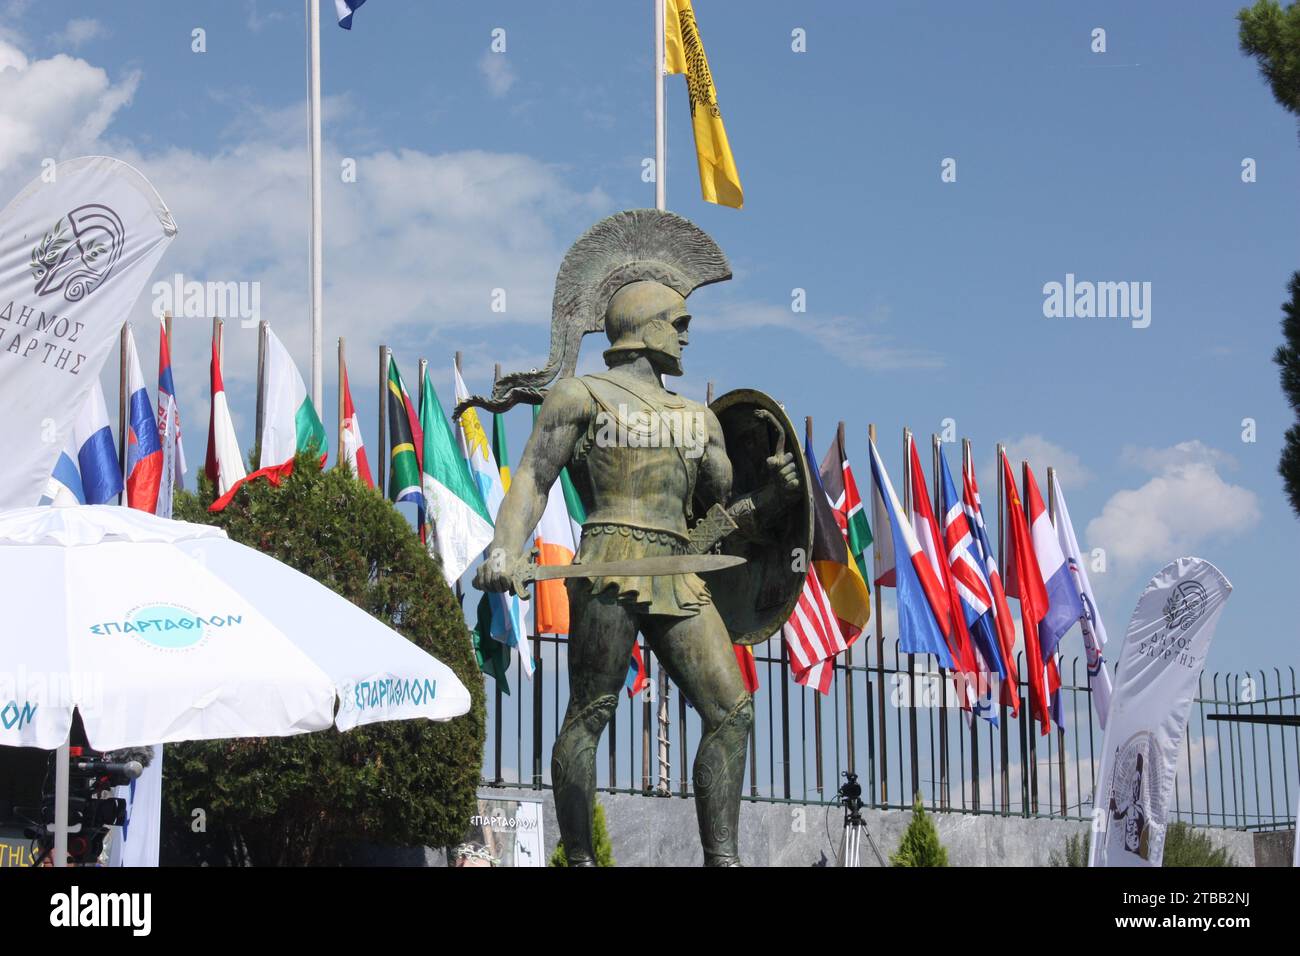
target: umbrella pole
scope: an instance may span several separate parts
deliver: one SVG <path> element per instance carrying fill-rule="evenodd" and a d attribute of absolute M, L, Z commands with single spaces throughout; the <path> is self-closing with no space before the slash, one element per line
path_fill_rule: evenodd
<path fill-rule="evenodd" d="M 66 741 L 56 749 L 56 767 L 54 821 L 54 836 L 53 867 L 67 867 L 69 793 L 70 785 L 70 744 Z"/>

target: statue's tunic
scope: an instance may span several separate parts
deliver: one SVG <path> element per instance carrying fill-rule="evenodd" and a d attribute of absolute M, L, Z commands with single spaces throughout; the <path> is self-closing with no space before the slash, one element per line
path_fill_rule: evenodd
<path fill-rule="evenodd" d="M 685 553 L 696 482 L 707 441 L 703 406 L 674 394 L 628 385 L 610 376 L 597 374 L 576 378 L 590 394 L 596 409 L 569 465 L 576 482 L 586 490 L 588 509 L 576 562 L 582 564 Z M 711 602 L 707 586 L 696 574 L 645 577 L 600 577 L 570 580 L 569 588 L 586 588 L 603 600 L 612 600 L 639 613 L 683 617 L 695 616 L 700 606 Z"/>

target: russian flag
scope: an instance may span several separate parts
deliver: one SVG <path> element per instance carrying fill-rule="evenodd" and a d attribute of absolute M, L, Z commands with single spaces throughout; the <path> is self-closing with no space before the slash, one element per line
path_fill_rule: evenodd
<path fill-rule="evenodd" d="M 1055 653 L 1061 639 L 1084 615 L 1084 609 L 1073 581 L 1071 572 L 1060 546 L 1059 538 L 1047 512 L 1032 471 L 1027 471 L 1025 491 L 1029 506 L 1030 530 L 1035 554 L 1048 597 L 1048 606 L 1038 628 L 1041 651 L 1045 665 Z"/>
<path fill-rule="evenodd" d="M 934 654 L 942 667 L 952 669 L 953 661 L 934 609 L 944 607 L 942 588 L 910 524 L 903 519 L 903 511 L 873 441 L 870 443 L 873 491 L 873 523 L 876 533 L 874 542 L 877 586 L 894 586 L 897 591 L 899 646 L 906 653 Z M 900 552 L 910 559 L 897 563 L 895 556 Z"/>
<path fill-rule="evenodd" d="M 126 490 L 128 506 L 151 513 L 156 512 L 163 469 L 163 455 L 157 423 L 144 381 L 132 331 L 128 325 L 125 344 L 127 354 L 128 392 L 128 429 L 126 450 L 127 464 Z"/>
<path fill-rule="evenodd" d="M 69 443 L 57 461 L 41 503 L 59 506 L 111 503 L 123 490 L 122 472 L 108 419 L 106 403 L 100 383 L 96 380 L 74 424 Z"/>

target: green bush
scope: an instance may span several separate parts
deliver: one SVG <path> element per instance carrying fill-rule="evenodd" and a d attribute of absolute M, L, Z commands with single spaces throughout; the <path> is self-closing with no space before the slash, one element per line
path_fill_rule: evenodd
<path fill-rule="evenodd" d="M 1235 867 L 1236 863 L 1225 848 L 1216 847 L 1207 831 L 1195 828 L 1184 822 L 1175 822 L 1167 827 L 1162 865 L 1167 868 L 1174 867 Z"/>
<path fill-rule="evenodd" d="M 903 836 L 898 849 L 890 858 L 891 867 L 948 867 L 946 850 L 941 844 L 932 820 L 926 813 L 918 796 L 914 803 L 912 819 Z"/>
<path fill-rule="evenodd" d="M 198 495 L 180 494 L 175 506 L 175 518 L 220 526 L 235 540 L 258 549 L 307 574 L 405 635 L 449 667 L 472 693 L 472 707 L 468 714 L 445 723 L 417 720 L 382 723 L 342 733 L 332 729 L 293 737 L 241 739 L 168 745 L 164 766 L 164 860 L 222 865 L 329 865 L 347 862 L 349 848 L 359 843 L 393 846 L 443 846 L 458 842 L 475 810 L 485 732 L 483 681 L 459 604 L 405 518 L 380 495 L 339 469 L 321 471 L 316 457 L 299 455 L 293 473 L 277 487 L 262 479 L 245 486 L 221 514 L 207 512 L 213 489 L 204 478 Z M 194 833 L 197 810 L 207 829 Z"/>
<path fill-rule="evenodd" d="M 604 810 L 600 802 L 594 804 L 593 821 L 593 849 L 597 867 L 616 867 L 611 841 L 608 834 Z M 568 867 L 568 862 L 563 842 L 560 841 L 549 861 L 549 867 Z"/>
<path fill-rule="evenodd" d="M 1085 831 L 1068 837 L 1062 850 L 1052 850 L 1049 854 L 1049 866 L 1056 867 L 1087 867 L 1089 854 L 1089 834 Z"/>
<path fill-rule="evenodd" d="M 1216 847 L 1207 831 L 1195 829 L 1185 822 L 1175 822 L 1167 827 L 1162 867 L 1232 867 L 1236 865 L 1233 859 L 1225 848 Z M 1081 833 L 1068 838 L 1062 851 L 1052 851 L 1049 855 L 1049 865 L 1056 867 L 1084 867 L 1088 866 L 1089 842 L 1087 833 Z"/>

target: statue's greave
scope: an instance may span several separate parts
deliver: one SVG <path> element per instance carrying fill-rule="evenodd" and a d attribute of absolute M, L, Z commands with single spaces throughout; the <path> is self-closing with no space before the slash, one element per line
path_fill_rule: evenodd
<path fill-rule="evenodd" d="M 733 707 L 719 726 L 704 735 L 697 751 L 693 769 L 696 807 L 706 866 L 739 866 L 738 845 L 739 807 L 745 767 L 749 734 L 753 721 L 753 704 L 751 695 L 745 694 Z"/>
<path fill-rule="evenodd" d="M 594 862 L 592 830 L 596 776 L 595 769 L 595 755 L 600 735 L 614 714 L 617 704 L 617 695 L 603 695 L 576 711 L 570 707 L 553 747 L 551 765 L 555 804 L 560 833 L 569 866 L 593 866 Z"/>

